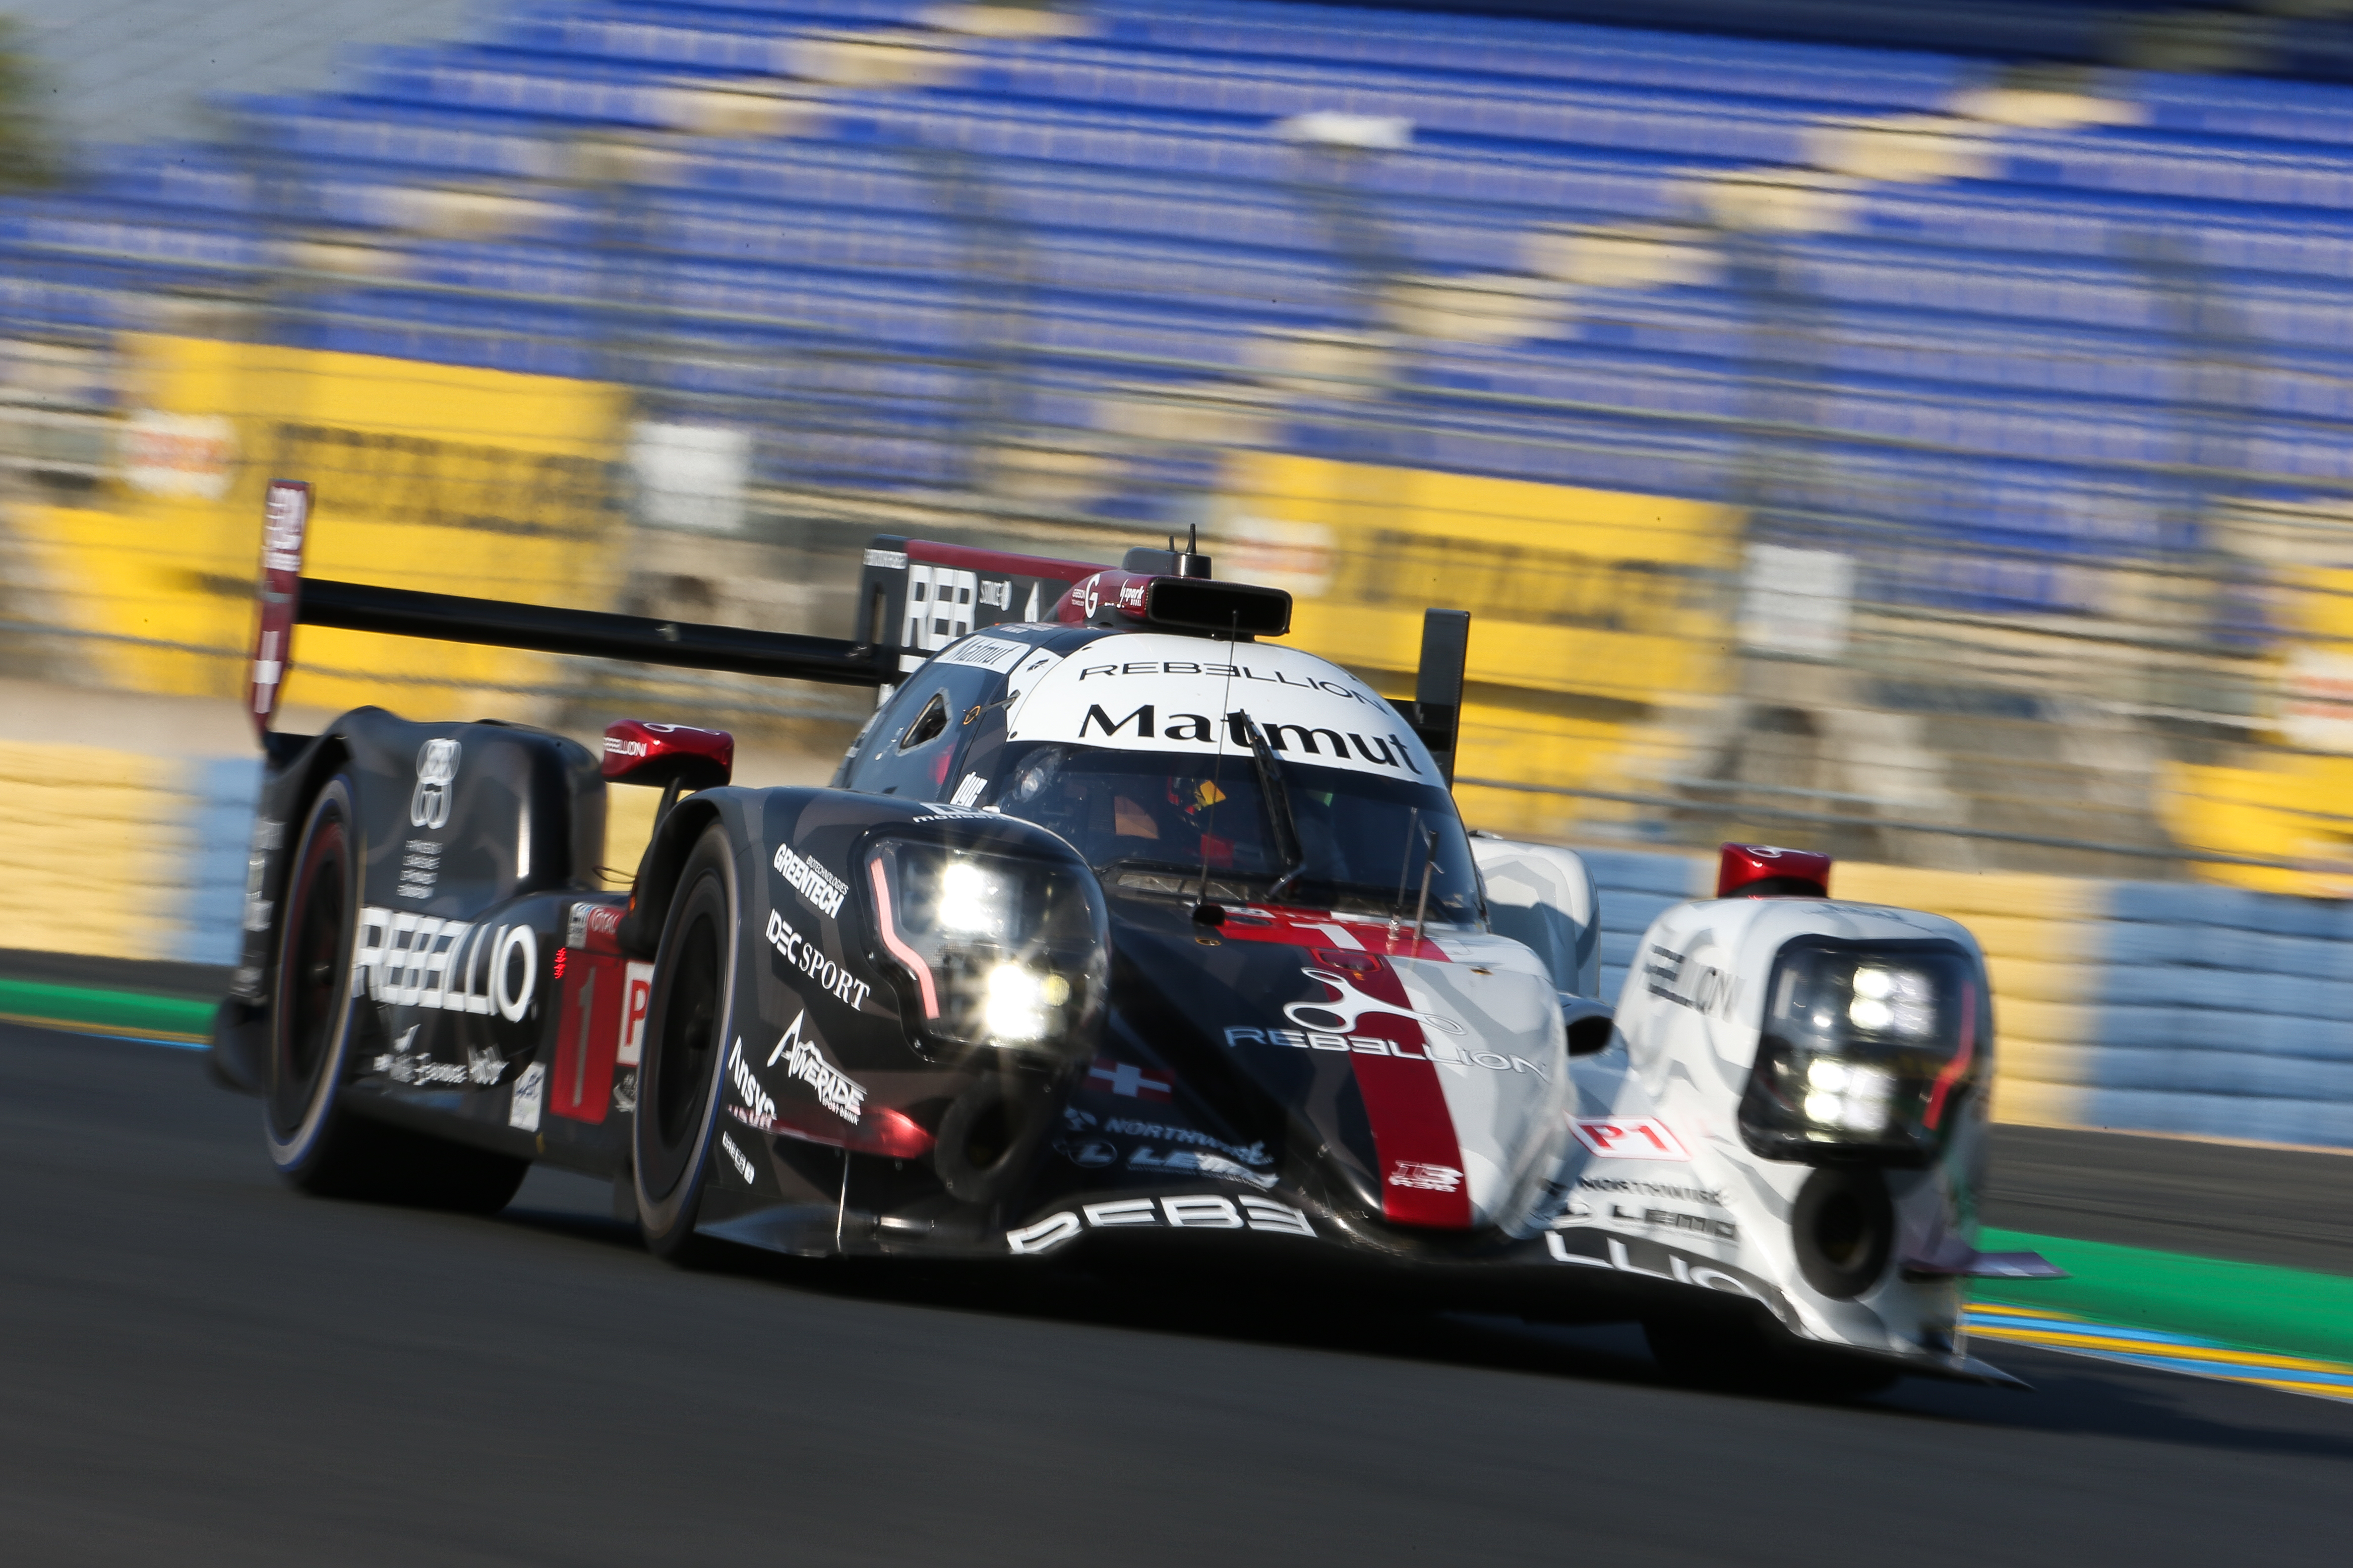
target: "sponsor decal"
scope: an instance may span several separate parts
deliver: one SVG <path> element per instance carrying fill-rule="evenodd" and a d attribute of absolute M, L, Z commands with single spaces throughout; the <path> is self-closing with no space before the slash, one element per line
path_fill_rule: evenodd
<path fill-rule="evenodd" d="M 270 484 L 266 500 L 263 564 L 266 571 L 300 572 L 310 507 L 309 486 L 281 481 Z"/>
<path fill-rule="evenodd" d="M 1148 1145 L 1136 1148 L 1127 1160 L 1127 1168 L 1182 1175 L 1192 1174 L 1240 1181 L 1263 1189 L 1271 1186 L 1277 1179 L 1273 1173 L 1254 1171 L 1220 1154 L 1198 1150 L 1185 1149 L 1172 1150 L 1163 1157 Z"/>
<path fill-rule="evenodd" d="M 1241 751 L 1248 742 L 1224 716 L 1238 710 L 1253 714 L 1271 748 L 1299 762 L 1403 778 L 1430 778 L 1421 750 L 1392 707 L 1342 670 L 1309 655 L 1261 647 L 1229 663 L 1187 656 L 1199 647 L 1189 639 L 1145 633 L 1073 656 L 1040 675 L 1013 714 L 1008 739 L 1166 751 Z M 1209 711 L 1215 693 L 1229 685 L 1230 696 L 1217 714 Z M 1102 656 L 1114 651 L 1139 656 L 1115 660 Z"/>
<path fill-rule="evenodd" d="M 414 1046 L 422 1026 L 413 1026 L 396 1037 L 392 1052 L 376 1055 L 373 1061 L 373 1069 L 399 1083 L 425 1087 L 444 1085 L 462 1087 L 469 1082 L 469 1070 L 465 1066 L 437 1061 L 417 1051 Z"/>
<path fill-rule="evenodd" d="M 1285 1017 L 1299 1027 L 1331 1033 L 1350 1034 L 1358 1030 L 1362 1018 L 1368 1016 L 1400 1016 L 1459 1037 L 1467 1032 L 1460 1022 L 1441 1016 L 1402 1009 L 1356 987 L 1349 975 L 1332 970 L 1311 967 L 1300 971 L 1335 993 L 1331 1001 L 1292 1003 L 1282 1008 Z M 1305 1015 L 1324 1014 L 1324 1019 Z"/>
<path fill-rule="evenodd" d="M 1010 579 L 992 581 L 985 580 L 981 583 L 977 601 L 982 605 L 1009 611 L 1012 584 Z"/>
<path fill-rule="evenodd" d="M 175 500 L 221 500 L 227 495 L 237 463 L 237 443 L 234 424 L 227 416 L 181 414 L 140 408 L 132 412 L 121 427 L 120 448 L 124 479 L 131 487 L 147 494 Z M 278 536 L 282 531 L 272 512 L 266 525 L 271 533 L 266 547 L 279 554 Z"/>
<path fill-rule="evenodd" d="M 501 1079 L 506 1064 L 505 1059 L 494 1050 L 469 1047 L 467 1053 L 468 1058 L 467 1069 L 469 1079 L 477 1086 L 493 1086 Z"/>
<path fill-rule="evenodd" d="M 436 887 L 442 846 L 431 840 L 411 839 L 404 843 L 396 896 L 404 899 L 422 900 L 431 897 Z"/>
<path fill-rule="evenodd" d="M 1630 1179 L 1580 1177 L 1575 1184 L 1579 1191 L 1659 1198 L 1718 1207 L 1728 1207 L 1723 1191 Z"/>
<path fill-rule="evenodd" d="M 1084 1169 L 1105 1168 L 1117 1163 L 1118 1148 L 1107 1140 L 1092 1138 L 1082 1140 L 1057 1140 L 1053 1147 L 1074 1163 Z"/>
<path fill-rule="evenodd" d="M 1102 1123 L 1102 1130 L 1108 1134 L 1140 1137 L 1164 1142 L 1181 1143 L 1214 1151 L 1248 1165 L 1267 1165 L 1272 1163 L 1261 1142 L 1244 1146 L 1232 1145 L 1193 1129 L 1113 1116 Z M 1086 1125 L 1093 1126 L 1093 1118 L 1086 1118 Z"/>
<path fill-rule="evenodd" d="M 938 656 L 938 662 L 944 664 L 976 666 L 998 671 L 1008 671 L 1034 650 L 1027 644 L 975 635 Z M 983 602 L 987 603 L 987 585 L 983 586 Z M 995 584 L 1002 589 L 1010 584 Z"/>
<path fill-rule="evenodd" d="M 1442 1193 L 1454 1193 L 1461 1188 L 1464 1178 L 1461 1171 L 1454 1167 L 1427 1163 L 1400 1160 L 1391 1162 L 1385 1179 L 1385 1185 Z"/>
<path fill-rule="evenodd" d="M 509 1119 L 509 1126 L 536 1132 L 540 1127 L 544 1094 L 546 1069 L 543 1064 L 533 1063 L 524 1068 L 512 1088 Z"/>
<path fill-rule="evenodd" d="M 616 1057 L 616 1066 L 633 1067 L 640 1062 L 654 971 L 653 963 L 630 961 L 625 964 L 621 1032 Z"/>
<path fill-rule="evenodd" d="M 419 1006 L 485 1016 L 494 1013 L 509 1022 L 521 1022 L 535 996 L 537 958 L 536 933 L 527 923 L 486 927 L 370 905 L 361 911 L 359 940 L 354 953 L 354 983 L 364 977 L 369 996 L 388 1005 Z"/>
<path fill-rule="evenodd" d="M 1579 1142 L 1596 1157 L 1602 1158 L 1687 1162 L 1691 1156 L 1666 1123 L 1652 1118 L 1572 1118 L 1570 1126 Z"/>
<path fill-rule="evenodd" d="M 1249 1043 L 1307 1049 L 1393 1057 L 1409 1060 L 1426 1060 L 1450 1066 L 1476 1066 L 1489 1070 L 1535 1074 L 1541 1081 L 1550 1080 L 1546 1066 L 1505 1053 L 1467 1051 L 1445 1041 L 1425 1041 L 1423 1055 L 1396 1042 L 1375 1037 L 1356 1037 L 1309 1031 L 1229 1026 L 1224 1032 L 1229 1047 Z"/>
<path fill-rule="evenodd" d="M 751 1162 L 734 1143 L 730 1134 L 723 1131 L 720 1133 L 720 1142 L 729 1160 L 743 1181 L 748 1184 L 754 1181 L 754 1169 Z"/>
<path fill-rule="evenodd" d="M 460 762 L 460 742 L 448 738 L 426 741 L 418 752 L 416 764 L 417 780 L 412 795 L 410 819 L 413 826 L 438 831 L 446 826 L 450 814 L 454 782 Z"/>
<path fill-rule="evenodd" d="M 818 1041 L 802 1035 L 806 1008 L 786 1029 L 766 1063 L 773 1068 L 782 1058 L 789 1076 L 810 1086 L 822 1107 L 853 1125 L 860 1119 L 866 1089 L 826 1059 Z"/>
<path fill-rule="evenodd" d="M 1173 1089 L 1173 1080 L 1166 1073 L 1155 1074 L 1143 1068 L 1107 1058 L 1097 1058 L 1090 1068 L 1085 1087 L 1096 1092 L 1106 1092 L 1119 1097 L 1162 1100 L 1170 1100 Z"/>
<path fill-rule="evenodd" d="M 614 1113 L 633 1113 L 637 1107 L 638 1073 L 633 1069 L 617 1073 L 612 1090 L 611 1109 Z"/>
<path fill-rule="evenodd" d="M 890 570 L 905 570 L 909 562 L 905 552 L 869 548 L 863 553 L 863 565 Z"/>
<path fill-rule="evenodd" d="M 1710 965 L 1694 965 L 1688 954 L 1676 952 L 1661 944 L 1651 945 L 1642 969 L 1646 987 L 1652 995 L 1703 1013 L 1716 1012 L 1729 1000 L 1733 979 L 1726 972 Z"/>
<path fill-rule="evenodd" d="M 782 915 L 772 908 L 767 920 L 766 938 L 784 958 L 817 984 L 819 988 L 853 1009 L 860 1009 L 872 988 L 800 934 Z"/>
<path fill-rule="evenodd" d="M 772 863 L 775 870 L 813 910 L 829 919 L 837 918 L 848 889 L 846 882 L 813 860 L 801 856 L 787 846 L 779 843 Z"/>
<path fill-rule="evenodd" d="M 1242 1229 L 1314 1238 L 1315 1232 L 1303 1211 L 1258 1195 L 1190 1194 L 1172 1197 L 1127 1199 L 1084 1205 L 1006 1234 L 1010 1251 L 1020 1256 L 1048 1252 L 1092 1228 L 1124 1228 L 1145 1226 L 1231 1230 Z"/>
<path fill-rule="evenodd" d="M 1278 752 L 1297 752 L 1324 761 L 1358 765 L 1355 760 L 1394 771 L 1401 768 L 1419 777 L 1419 770 L 1401 738 L 1377 733 L 1369 739 L 1356 731 L 1343 731 L 1335 728 L 1270 721 L 1260 726 L 1271 749 Z M 1099 703 L 1089 704 L 1079 724 L 1076 740 L 1173 742 L 1217 745 L 1216 725 L 1207 715 L 1187 712 L 1158 713 L 1155 703 L 1143 703 L 1117 719 Z M 1249 741 L 1239 721 L 1230 721 L 1232 745 L 1247 750 Z"/>
<path fill-rule="evenodd" d="M 617 953 L 618 929 L 625 911 L 619 905 L 581 902 L 571 905 L 568 915 L 566 946 L 599 953 Z"/>
<path fill-rule="evenodd" d="M 1658 1241 L 1614 1237 L 1593 1230 L 1546 1231 L 1546 1253 L 1558 1263 L 1612 1270 L 1745 1297 L 1763 1302 L 1786 1321 L 1788 1316 L 1780 1292 L 1754 1275 L 1715 1259 L 1683 1252 Z"/>
<path fill-rule="evenodd" d="M 1132 660 L 1115 664 L 1080 667 L 1075 679 L 1082 683 L 1092 678 L 1114 678 L 1141 675 L 1198 676 L 1225 680 L 1271 683 L 1281 686 L 1324 692 L 1366 706 L 1376 711 L 1388 711 L 1386 703 L 1346 683 L 1310 674 L 1286 674 L 1280 668 L 1263 672 L 1251 665 L 1177 660 Z"/>
<path fill-rule="evenodd" d="M 741 1039 L 739 1036 L 732 1047 L 727 1064 L 730 1086 L 753 1124 L 765 1128 L 775 1124 L 776 1106 L 744 1058 Z"/>
<path fill-rule="evenodd" d="M 1682 1231 L 1728 1241 L 1738 1241 L 1737 1226 L 1732 1221 L 1653 1207 L 1631 1206 L 1613 1202 L 1607 1205 L 1607 1214 L 1599 1214 L 1589 1205 L 1572 1199 L 1555 1222 L 1555 1228 L 1570 1229 L 1588 1225 L 1609 1223 Z"/>
<path fill-rule="evenodd" d="M 961 782 L 950 803 L 958 807 L 968 807 L 977 800 L 986 788 L 988 781 L 979 773 L 967 773 Z"/>

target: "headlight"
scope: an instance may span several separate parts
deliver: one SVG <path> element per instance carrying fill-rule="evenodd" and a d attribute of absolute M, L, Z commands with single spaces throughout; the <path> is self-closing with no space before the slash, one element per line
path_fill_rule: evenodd
<path fill-rule="evenodd" d="M 998 849 L 893 838 L 876 843 L 866 863 L 882 957 L 907 975 L 902 996 L 918 1036 L 931 1043 L 1052 1052 L 1063 1048 L 1100 1000 L 1105 966 L 1100 924 L 1084 869 Z"/>
<path fill-rule="evenodd" d="M 1939 1147 L 1951 1128 L 1960 1099 L 1989 1077 L 1990 1024 L 1983 979 L 1975 957 L 1957 944 L 1942 941 L 1856 942 L 1802 937 L 1782 947 L 1769 978 L 1758 1051 L 1737 1117 L 1745 1142 L 1764 1158 L 1813 1162 L 1854 1157 L 1903 1165 L 1922 1163 Z"/>

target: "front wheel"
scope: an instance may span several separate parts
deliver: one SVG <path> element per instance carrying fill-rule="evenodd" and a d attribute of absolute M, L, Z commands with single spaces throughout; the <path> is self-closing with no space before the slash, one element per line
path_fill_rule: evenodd
<path fill-rule="evenodd" d="M 735 866 L 723 828 L 707 828 L 686 861 L 660 941 L 649 1004 L 632 1136 L 634 1181 L 639 1222 L 647 1245 L 657 1255 L 685 1265 L 702 1261 L 710 1247 L 694 1237 L 695 1220 L 709 1176 L 723 1081 L 721 1065 L 732 1016 L 738 935 Z"/>

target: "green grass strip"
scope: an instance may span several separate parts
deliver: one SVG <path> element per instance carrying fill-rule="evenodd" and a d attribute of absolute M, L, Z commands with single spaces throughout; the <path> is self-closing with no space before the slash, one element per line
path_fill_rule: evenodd
<path fill-rule="evenodd" d="M 210 1035 L 216 1003 L 145 993 L 89 988 L 0 977 L 0 1016 L 82 1028 L 203 1037 Z"/>
<path fill-rule="evenodd" d="M 2071 1273 L 2072 1279 L 2052 1281 L 1976 1280 L 1969 1292 L 1976 1300 L 2058 1311 L 2111 1324 L 2155 1329 L 2206 1338 L 2249 1349 L 2353 1363 L 2353 1278 L 1988 1228 L 1979 1245 L 1986 1250 L 2034 1250 Z"/>

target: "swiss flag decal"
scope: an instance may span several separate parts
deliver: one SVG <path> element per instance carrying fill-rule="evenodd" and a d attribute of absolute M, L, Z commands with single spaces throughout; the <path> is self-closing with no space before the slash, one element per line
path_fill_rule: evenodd
<path fill-rule="evenodd" d="M 1147 1100 L 1166 1100 L 1172 1097 L 1173 1080 L 1165 1072 L 1156 1074 L 1140 1067 L 1106 1058 L 1097 1058 L 1090 1068 L 1087 1087 L 1097 1092 L 1105 1092 L 1117 1096 Z"/>

